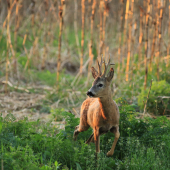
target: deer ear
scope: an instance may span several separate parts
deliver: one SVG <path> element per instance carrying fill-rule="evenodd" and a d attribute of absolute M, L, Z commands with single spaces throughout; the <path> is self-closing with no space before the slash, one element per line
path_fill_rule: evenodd
<path fill-rule="evenodd" d="M 91 69 L 93 78 L 95 79 L 98 75 L 98 71 L 93 67 Z"/>
<path fill-rule="evenodd" d="M 107 75 L 107 81 L 109 81 L 109 83 L 112 79 L 114 75 L 114 69 L 112 67 Z"/>

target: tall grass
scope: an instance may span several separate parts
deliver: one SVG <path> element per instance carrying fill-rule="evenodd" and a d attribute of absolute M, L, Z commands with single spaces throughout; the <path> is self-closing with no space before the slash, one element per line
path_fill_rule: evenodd
<path fill-rule="evenodd" d="M 80 72 L 82 72 L 83 63 L 85 64 L 88 58 L 95 60 L 97 56 L 105 55 L 105 52 L 112 54 L 112 60 L 118 61 L 118 73 L 123 72 L 126 65 L 126 81 L 129 80 L 128 76 L 133 73 L 134 68 L 133 61 L 134 55 L 139 55 L 138 68 L 138 73 L 143 67 L 143 62 L 145 66 L 145 79 L 144 86 L 147 87 L 147 70 L 152 70 L 152 63 L 157 63 L 157 80 L 159 80 L 159 75 L 162 69 L 159 67 L 159 63 L 166 62 L 166 66 L 168 66 L 169 60 L 169 40 L 165 38 L 169 35 L 169 22 L 168 24 L 169 16 L 168 1 L 164 2 L 150 1 L 144 2 L 146 1 L 121 1 L 111 2 L 102 0 L 95 5 L 100 11 L 94 10 L 95 1 L 92 3 L 88 3 L 89 7 L 87 5 L 84 1 L 80 2 L 75 1 L 72 3 L 68 1 L 66 5 L 64 1 L 61 1 L 61 4 L 55 1 L 54 2 L 45 0 L 41 3 L 32 1 L 27 2 L 10 0 L 7 4 L 1 3 L 4 9 L 8 7 L 8 15 L 6 16 L 1 13 L 2 23 L 1 25 L 2 33 L 8 32 L 8 40 L 9 62 L 14 64 L 17 68 L 16 52 L 19 45 L 17 42 L 18 37 L 24 39 L 25 34 L 28 36 L 24 43 L 30 42 L 31 46 L 25 52 L 30 59 L 35 54 L 34 62 L 37 66 L 40 63 L 45 70 L 46 63 L 51 56 L 51 45 L 56 48 L 55 40 L 58 46 L 57 53 L 57 58 L 54 57 L 57 64 L 57 77 L 59 77 L 59 73 L 60 67 L 65 60 L 65 57 L 62 57 L 64 51 L 68 49 L 76 52 L 68 55 L 72 56 L 69 60 L 76 60 L 80 67 Z M 71 21 L 74 21 L 75 32 L 70 34 L 75 34 L 75 40 L 76 47 L 71 45 L 69 38 L 64 38 L 61 44 L 62 38 L 66 32 L 62 32 L 63 19 L 65 21 L 64 28 L 66 31 L 66 28 L 72 29 Z M 91 35 L 93 29 L 88 29 L 90 26 L 94 28 L 93 43 L 90 39 L 89 31 L 84 38 L 84 31 L 88 31 L 91 30 Z M 85 21 L 89 15 L 88 12 L 92 13 L 92 16 L 91 23 Z M 78 32 L 81 30 L 81 52 L 80 52 Z M 96 53 L 92 59 L 91 54 L 97 44 L 98 45 Z M 14 33 L 14 40 L 10 39 L 9 35 Z M 112 53 L 116 48 L 119 53 Z M 67 46 L 63 45 L 63 51 L 61 48 L 62 44 L 68 44 Z M 88 43 L 90 41 L 90 45 L 93 49 L 89 48 Z M 59 29 L 59 35 L 55 30 Z M 136 18 L 140 18 L 141 19 L 137 22 Z M 166 52 L 165 51 L 163 43 L 165 44 Z M 92 62 L 89 62 L 89 68 L 90 66 Z M 75 5 L 75 9 L 71 7 Z M 62 14 L 61 10 L 65 10 Z M 45 10 L 45 14 L 41 12 Z M 138 38 L 140 42 L 136 42 Z M 125 77 L 121 77 L 122 81 Z M 26 13 L 27 10 L 31 12 Z M 89 57 L 87 56 L 89 50 Z M 164 56 L 168 56 L 165 59 Z M 85 11 L 86 7 L 88 10 Z"/>

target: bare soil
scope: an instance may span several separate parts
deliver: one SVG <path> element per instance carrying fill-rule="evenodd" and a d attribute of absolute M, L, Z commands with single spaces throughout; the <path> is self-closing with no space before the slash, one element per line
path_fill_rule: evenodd
<path fill-rule="evenodd" d="M 16 121 L 24 119 L 26 117 L 27 117 L 29 121 L 37 121 L 38 119 L 42 122 L 46 123 L 50 121 L 52 125 L 56 127 L 56 128 L 63 129 L 65 128 L 65 121 L 57 121 L 53 120 L 51 114 L 45 113 L 40 113 L 39 110 L 42 106 L 43 104 L 42 102 L 44 98 L 45 100 L 46 95 L 44 94 L 38 94 L 30 93 L 22 92 L 24 93 L 12 91 L 14 92 L 9 92 L 8 94 L 2 93 L 0 93 L 0 113 L 1 113 L 3 118 L 5 118 L 9 113 L 13 114 L 16 119 Z"/>

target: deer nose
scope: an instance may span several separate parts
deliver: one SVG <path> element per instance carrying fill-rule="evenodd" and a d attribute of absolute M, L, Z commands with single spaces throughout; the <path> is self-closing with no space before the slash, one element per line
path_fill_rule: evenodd
<path fill-rule="evenodd" d="M 93 97 L 95 95 L 90 91 L 88 91 L 87 94 L 89 97 Z"/>

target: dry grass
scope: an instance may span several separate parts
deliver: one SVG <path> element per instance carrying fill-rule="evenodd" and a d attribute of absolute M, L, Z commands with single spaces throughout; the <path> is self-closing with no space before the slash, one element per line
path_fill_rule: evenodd
<path fill-rule="evenodd" d="M 2 39 L 0 67 L 2 77 L 6 76 L 6 82 L 13 80 L 12 83 L 16 86 L 22 86 L 23 81 L 34 81 L 30 70 L 39 71 L 48 70 L 53 73 L 57 68 L 57 79 L 56 84 L 64 89 L 65 85 L 63 84 L 65 77 L 60 76 L 61 72 L 68 74 L 75 75 L 75 79 L 70 84 L 70 90 L 78 85 L 82 88 L 81 79 L 81 75 L 88 76 L 88 81 L 91 82 L 90 73 L 90 67 L 95 62 L 97 57 L 104 55 L 107 60 L 107 54 L 111 53 L 111 61 L 117 65 L 115 73 L 116 85 L 124 84 L 126 79 L 127 83 L 130 87 L 134 87 L 135 77 L 145 70 L 142 76 L 145 89 L 149 85 L 148 78 L 148 74 L 155 75 L 153 65 L 157 64 L 157 80 L 159 80 L 161 72 L 165 68 L 161 68 L 163 64 L 166 64 L 165 74 L 168 70 L 169 62 L 170 36 L 170 3 L 168 0 L 164 1 L 144 1 L 114 0 L 110 1 L 106 0 L 95 1 L 95 0 L 87 2 L 83 0 L 81 2 L 76 0 L 72 1 L 53 1 L 49 0 L 39 1 L 30 0 L 26 1 L 22 0 L 10 0 L 6 1 L 0 1 L 0 43 Z M 8 85 L 5 83 L 5 91 L 8 92 Z M 61 88 L 58 87 L 58 92 L 61 93 Z M 1 89 L 4 90 L 4 83 Z M 29 74 L 29 79 L 25 76 Z M 135 61 L 136 56 L 139 58 Z M 28 82 L 23 85 L 27 86 Z M 74 27 L 72 24 L 74 21 Z"/>

